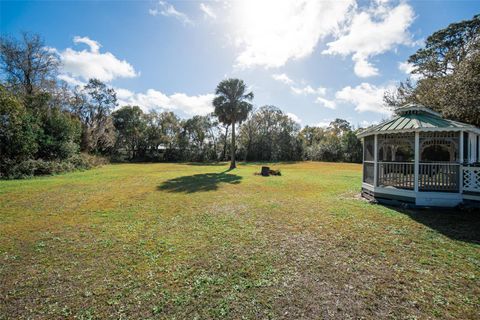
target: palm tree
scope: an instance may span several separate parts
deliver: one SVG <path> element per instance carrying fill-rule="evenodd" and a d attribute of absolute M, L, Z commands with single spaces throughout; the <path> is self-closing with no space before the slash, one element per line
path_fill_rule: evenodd
<path fill-rule="evenodd" d="M 248 101 L 252 100 L 254 96 L 252 92 L 246 93 L 246 85 L 243 80 L 237 79 L 227 79 L 220 82 L 217 87 L 215 92 L 216 96 L 213 101 L 215 109 L 214 113 L 218 117 L 219 121 L 227 125 L 232 125 L 231 162 L 230 169 L 236 168 L 235 157 L 235 123 L 240 123 L 246 119 L 253 106 Z"/>

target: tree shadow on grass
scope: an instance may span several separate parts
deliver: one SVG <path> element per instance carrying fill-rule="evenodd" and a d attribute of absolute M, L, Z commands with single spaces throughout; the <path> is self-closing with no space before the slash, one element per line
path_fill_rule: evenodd
<path fill-rule="evenodd" d="M 431 208 L 419 209 L 406 209 L 388 206 L 389 208 L 406 215 L 412 219 L 448 237 L 448 238 L 465 242 L 480 244 L 480 215 L 478 211 L 474 210 L 446 209 L 435 209 Z"/>
<path fill-rule="evenodd" d="M 157 187 L 158 190 L 170 192 L 187 193 L 203 192 L 214 191 L 218 189 L 220 184 L 239 184 L 242 178 L 243 177 L 233 174 L 227 174 L 228 170 L 221 173 L 209 173 L 186 176 L 179 177 L 167 180 Z"/>
<path fill-rule="evenodd" d="M 182 163 L 178 163 L 181 164 L 195 166 L 225 166 L 229 163 L 227 162 L 184 162 Z"/>

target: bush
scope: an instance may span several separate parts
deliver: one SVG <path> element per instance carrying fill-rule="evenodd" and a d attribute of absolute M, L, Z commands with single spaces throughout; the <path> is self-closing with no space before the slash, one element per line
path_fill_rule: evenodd
<path fill-rule="evenodd" d="M 36 122 L 33 116 L 28 113 L 24 105 L 12 94 L 7 91 L 0 85 L 0 173 L 3 172 L 3 167 L 9 167 L 13 161 L 14 164 L 34 157 L 38 149 L 38 144 L 36 140 L 38 129 Z"/>
<path fill-rule="evenodd" d="M 80 121 L 69 114 L 56 108 L 51 108 L 48 113 L 43 114 L 40 123 L 41 131 L 37 134 L 38 150 L 34 158 L 38 158 L 48 160 L 54 160 L 63 161 L 76 154 L 79 152 L 79 144 L 81 129 Z"/>
<path fill-rule="evenodd" d="M 34 176 L 47 175 L 70 172 L 76 170 L 84 170 L 103 165 L 109 162 L 105 158 L 86 154 L 77 154 L 64 161 L 47 161 L 40 159 L 32 159 L 23 161 L 15 165 L 12 160 L 4 162 L 4 166 L 1 167 L 0 178 L 5 179 L 19 179 L 30 178 Z"/>
<path fill-rule="evenodd" d="M 310 146 L 307 150 L 307 155 L 308 159 L 316 161 L 326 161 L 333 162 L 342 160 L 342 152 L 340 143 L 336 143 L 329 141 L 321 142 L 321 143 Z"/>
<path fill-rule="evenodd" d="M 44 175 L 55 174 L 65 172 L 72 171 L 76 168 L 72 164 L 68 162 L 46 161 L 40 159 L 36 160 L 30 159 L 13 166 L 8 173 L 7 178 L 26 178 L 38 175 Z"/>
<path fill-rule="evenodd" d="M 100 166 L 107 164 L 109 162 L 106 158 L 98 156 L 88 154 L 84 153 L 80 153 L 73 156 L 68 159 L 68 162 L 74 165 L 75 169 L 81 170 L 85 170 Z"/>

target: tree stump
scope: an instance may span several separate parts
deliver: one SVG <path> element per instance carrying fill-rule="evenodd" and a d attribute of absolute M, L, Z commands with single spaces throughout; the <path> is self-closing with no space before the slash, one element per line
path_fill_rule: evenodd
<path fill-rule="evenodd" d="M 277 176 L 281 176 L 281 174 L 280 170 L 270 170 L 269 174 L 272 175 Z"/>
<path fill-rule="evenodd" d="M 264 176 L 269 176 L 270 172 L 270 168 L 265 166 L 262 166 L 261 171 L 261 175 Z"/>

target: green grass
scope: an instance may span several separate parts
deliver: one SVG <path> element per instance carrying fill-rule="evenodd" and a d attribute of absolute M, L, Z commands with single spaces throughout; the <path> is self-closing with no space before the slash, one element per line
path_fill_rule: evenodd
<path fill-rule="evenodd" d="M 361 166 L 353 164 L 306 163 L 274 164 L 282 171 L 282 176 L 264 178 L 253 173 L 260 170 L 260 164 L 240 165 L 238 169 L 227 172 L 228 165 L 150 164 L 109 165 L 95 170 L 29 180 L 0 182 L 0 319 L 132 319 L 278 319 L 307 318 L 478 319 L 480 307 L 480 215 L 473 213 L 434 211 L 407 211 L 368 203 L 358 197 L 361 181 Z"/>

